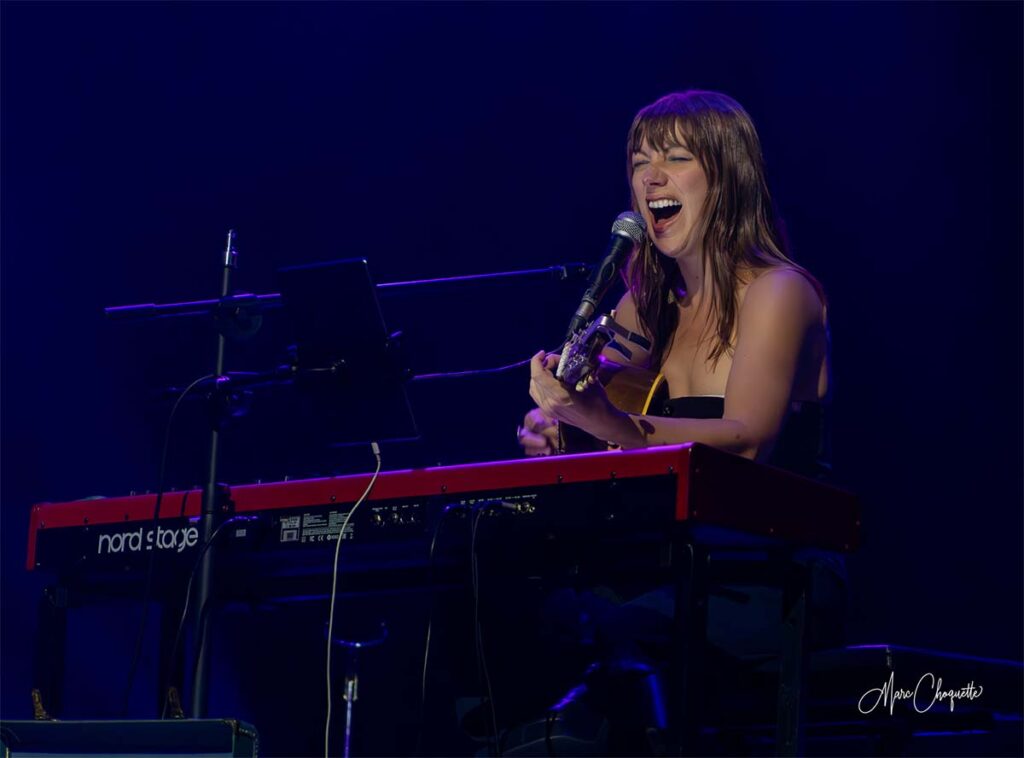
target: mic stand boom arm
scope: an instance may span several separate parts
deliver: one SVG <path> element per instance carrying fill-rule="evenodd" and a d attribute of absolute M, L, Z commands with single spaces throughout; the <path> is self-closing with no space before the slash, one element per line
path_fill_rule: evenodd
<path fill-rule="evenodd" d="M 104 308 L 105 315 L 112 320 L 144 320 L 160 318 L 207 316 L 217 314 L 259 313 L 284 306 L 280 293 L 255 294 L 245 293 L 233 294 L 225 293 L 219 298 L 160 304 L 148 303 Z M 394 289 L 439 286 L 518 278 L 568 281 L 585 278 L 589 269 L 585 263 L 571 263 L 544 268 L 430 279 L 402 281 L 376 284 L 377 291 Z"/>

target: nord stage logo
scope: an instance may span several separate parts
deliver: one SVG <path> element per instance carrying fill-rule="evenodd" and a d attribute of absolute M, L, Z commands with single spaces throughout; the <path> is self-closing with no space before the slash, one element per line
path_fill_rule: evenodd
<path fill-rule="evenodd" d="M 198 541 L 198 528 L 194 526 L 167 528 L 158 526 L 154 529 L 142 527 L 135 530 L 99 535 L 96 554 L 105 555 L 150 551 L 154 549 L 181 552 L 196 545 Z"/>

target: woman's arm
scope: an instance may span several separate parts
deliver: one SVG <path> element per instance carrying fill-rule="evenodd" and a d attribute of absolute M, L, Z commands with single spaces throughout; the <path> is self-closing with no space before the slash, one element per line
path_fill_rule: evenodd
<path fill-rule="evenodd" d="M 627 448 L 696 441 L 752 458 L 766 458 L 781 426 L 789 403 L 801 353 L 812 327 L 821 323 L 823 305 L 811 283 L 798 271 L 779 269 L 763 273 L 749 285 L 739 314 L 736 344 L 726 389 L 723 419 L 682 419 L 625 414 L 612 407 L 599 387 L 590 387 L 579 393 L 564 387 L 552 377 L 539 356 L 535 356 L 532 368 L 531 393 L 541 409 L 550 416 L 576 425 L 596 436 Z"/>

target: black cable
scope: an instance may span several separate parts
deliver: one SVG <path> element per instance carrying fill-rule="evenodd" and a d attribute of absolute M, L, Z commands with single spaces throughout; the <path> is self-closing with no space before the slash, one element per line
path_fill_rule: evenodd
<path fill-rule="evenodd" d="M 510 504 L 500 501 L 486 501 L 475 506 L 473 510 L 473 521 L 471 527 L 471 537 L 470 552 L 474 618 L 474 626 L 478 675 L 478 679 L 482 679 L 488 701 L 491 720 L 489 725 L 492 731 L 495 755 L 500 756 L 501 752 L 495 705 L 489 672 L 487 666 L 480 619 L 479 566 L 478 555 L 476 547 L 478 526 L 481 518 L 489 507 L 510 507 Z"/>
<path fill-rule="evenodd" d="M 470 370 L 455 372 L 447 372 L 416 375 L 408 379 L 411 382 L 427 381 L 437 379 L 445 379 L 469 377 L 481 375 L 496 374 L 522 367 L 530 363 L 530 359 L 526 359 L 515 363 L 504 366 L 494 368 Z"/>
<path fill-rule="evenodd" d="M 190 491 L 186 490 L 183 494 L 181 506 L 179 514 L 179 518 L 185 518 L 186 514 L 186 508 L 189 495 Z"/>
<path fill-rule="evenodd" d="M 424 714 L 427 691 L 427 679 L 429 655 L 431 646 L 431 634 L 433 618 L 436 604 L 436 594 L 433 589 L 432 582 L 431 598 L 424 644 L 424 651 L 421 675 L 421 689 L 418 710 L 418 721 L 417 737 L 414 750 L 414 755 L 420 755 L 424 730 Z M 443 510 L 434 527 L 428 555 L 428 574 L 433 581 L 435 567 L 434 562 L 436 547 L 441 528 L 449 513 L 467 507 L 461 504 L 449 504 Z"/>
<path fill-rule="evenodd" d="M 149 556 L 142 600 L 142 615 L 129 670 L 127 683 L 122 705 L 122 717 L 127 717 L 128 706 L 141 653 L 142 643 L 144 639 L 156 559 L 158 551 L 154 549 Z M 213 374 L 200 377 L 187 386 L 180 394 L 173 405 L 166 424 L 158 477 L 158 484 L 151 529 L 155 530 L 158 526 L 160 510 L 165 487 L 166 466 L 173 420 L 181 403 L 190 392 L 203 382 L 215 378 Z"/>
<path fill-rule="evenodd" d="M 165 682 L 169 682 L 178 651 L 183 635 L 187 617 L 192 587 L 203 557 L 221 531 L 227 526 L 235 522 L 256 520 L 256 516 L 240 516 L 236 515 L 224 521 L 214 530 L 209 539 L 201 548 L 192 568 L 186 588 L 181 617 L 168 661 L 168 667 L 165 678 Z M 160 717 L 165 720 L 169 701 L 166 695 Z M 197 639 L 197 661 L 199 649 L 203 643 L 203 639 Z M 205 608 L 200 610 L 200 614 L 205 613 Z"/>
<path fill-rule="evenodd" d="M 446 372 L 415 375 L 410 378 L 408 382 L 428 381 L 438 379 L 448 379 L 470 377 L 484 375 L 495 374 L 513 370 L 530 364 L 532 357 L 512 364 L 494 368 L 478 369 L 455 372 Z M 555 349 L 547 352 L 560 354 L 564 347 L 564 343 Z"/>
<path fill-rule="evenodd" d="M 549 709 L 546 715 L 545 724 L 545 743 L 548 754 L 550 757 L 554 758 L 556 755 L 553 742 L 553 729 L 557 714 L 553 709 Z"/>

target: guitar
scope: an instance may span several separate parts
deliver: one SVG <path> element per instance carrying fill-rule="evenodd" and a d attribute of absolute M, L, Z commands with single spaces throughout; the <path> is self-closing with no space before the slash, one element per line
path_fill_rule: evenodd
<path fill-rule="evenodd" d="M 650 351 L 650 341 L 614 322 L 614 310 L 611 315 L 601 316 L 569 340 L 563 349 L 555 376 L 568 386 L 581 390 L 589 383 L 600 381 L 614 407 L 627 413 L 646 414 L 650 408 L 667 397 L 668 391 L 664 378 L 660 373 L 628 364 L 618 363 L 602 354 L 607 346 L 631 360 L 634 348 Z M 609 450 L 609 444 L 576 427 L 560 422 L 558 453 Z"/>

